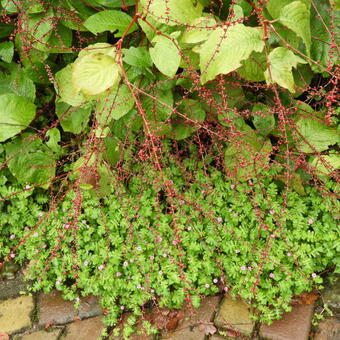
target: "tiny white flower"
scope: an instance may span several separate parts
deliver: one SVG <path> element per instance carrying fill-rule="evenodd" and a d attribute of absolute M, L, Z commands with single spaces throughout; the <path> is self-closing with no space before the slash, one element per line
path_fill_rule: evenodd
<path fill-rule="evenodd" d="M 214 282 L 216 284 L 218 281 L 218 279 L 214 278 L 213 280 L 213 284 Z"/>
<path fill-rule="evenodd" d="M 29 190 L 31 188 L 30 185 L 26 185 L 25 188 L 27 190 Z"/>
<path fill-rule="evenodd" d="M 128 261 L 124 261 L 123 266 L 126 267 L 128 266 Z"/>

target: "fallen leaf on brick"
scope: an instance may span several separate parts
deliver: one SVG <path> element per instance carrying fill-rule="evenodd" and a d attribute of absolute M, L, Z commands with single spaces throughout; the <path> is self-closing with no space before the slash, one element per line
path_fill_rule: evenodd
<path fill-rule="evenodd" d="M 6 333 L 0 333 L 0 340 L 9 340 L 9 335 Z"/>
<path fill-rule="evenodd" d="M 236 331 L 232 330 L 227 330 L 224 332 L 227 337 L 232 338 L 238 338 L 240 335 L 240 333 Z"/>
<path fill-rule="evenodd" d="M 298 304 L 307 304 L 309 305 L 314 303 L 314 301 L 318 299 L 319 295 L 315 293 L 311 292 L 305 292 L 296 297 L 295 302 Z"/>
<path fill-rule="evenodd" d="M 178 327 L 178 325 L 183 318 L 185 313 L 181 310 L 159 309 L 155 309 L 150 313 L 145 315 L 144 318 L 148 321 L 155 327 L 159 329 L 174 330 Z"/>
<path fill-rule="evenodd" d="M 206 335 L 211 335 L 216 333 L 217 332 L 217 328 L 212 324 L 202 323 L 198 326 L 198 329 Z"/>

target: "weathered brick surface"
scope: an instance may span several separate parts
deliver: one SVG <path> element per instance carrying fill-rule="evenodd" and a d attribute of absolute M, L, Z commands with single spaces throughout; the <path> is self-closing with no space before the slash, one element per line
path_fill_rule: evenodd
<path fill-rule="evenodd" d="M 34 302 L 32 297 L 28 296 L 22 296 L 17 298 L 7 300 L 0 302 L 0 332 L 11 334 L 20 330 L 30 327 L 31 323 L 30 316 L 34 308 Z"/>
<path fill-rule="evenodd" d="M 178 328 L 174 331 L 169 331 L 162 334 L 162 339 L 175 340 L 204 340 L 206 334 L 200 330 L 200 325 L 205 323 L 209 324 L 213 319 L 218 308 L 219 303 L 221 298 L 218 295 L 213 297 L 208 297 L 203 300 L 199 308 L 192 311 L 186 310 L 184 320 L 179 324 Z"/>
<path fill-rule="evenodd" d="M 29 334 L 23 336 L 20 340 L 57 340 L 58 337 L 61 332 L 61 329 L 54 329 L 50 331 L 40 331 Z"/>
<path fill-rule="evenodd" d="M 241 333 L 249 336 L 253 332 L 254 322 L 250 318 L 249 312 L 250 308 L 247 304 L 240 300 L 234 300 L 228 297 L 224 297 L 220 308 L 214 323 L 219 327 L 223 329 L 230 329 L 235 330 Z"/>
<path fill-rule="evenodd" d="M 28 284 L 27 282 L 23 281 L 22 276 L 23 275 L 16 275 L 18 276 L 14 279 L 8 280 L 0 280 L 0 300 L 5 299 L 12 298 L 20 295 L 20 291 L 24 291 L 26 288 Z"/>
<path fill-rule="evenodd" d="M 319 327 L 319 329 L 315 337 L 315 340 L 339 340 L 340 338 L 340 320 L 334 317 L 325 320 L 320 323 L 318 329 Z"/>
<path fill-rule="evenodd" d="M 102 316 L 96 317 L 80 321 L 76 321 L 72 323 L 67 326 L 65 334 L 60 338 L 63 340 L 97 340 L 101 335 L 103 328 L 106 328 L 102 322 Z"/>
<path fill-rule="evenodd" d="M 52 324 L 63 324 L 71 322 L 78 318 L 87 318 L 97 316 L 102 314 L 100 306 L 98 305 L 98 301 L 96 297 L 90 296 L 82 299 L 78 312 L 74 307 L 72 301 L 67 301 L 63 299 L 61 293 L 57 291 L 53 291 L 48 294 L 41 294 L 39 301 L 39 325 Z"/>
<path fill-rule="evenodd" d="M 274 321 L 272 325 L 262 325 L 260 329 L 260 336 L 265 339 L 272 340 L 308 340 L 311 324 L 311 320 L 314 307 L 314 304 L 306 304 L 304 305 L 299 305 L 295 306 L 291 312 L 284 314 L 282 319 Z"/>

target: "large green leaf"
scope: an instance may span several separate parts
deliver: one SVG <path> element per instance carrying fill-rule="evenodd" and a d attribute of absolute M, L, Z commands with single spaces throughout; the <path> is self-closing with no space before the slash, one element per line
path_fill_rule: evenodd
<path fill-rule="evenodd" d="M 34 104 L 24 98 L 12 93 L 0 95 L 0 143 L 6 140 L 9 138 L 14 136 L 23 130 L 27 128 L 27 127 L 35 117 L 36 108 Z"/>
<path fill-rule="evenodd" d="M 19 182 L 25 184 L 29 183 L 36 184 L 45 188 L 49 187 L 49 182 L 55 175 L 55 156 L 46 145 L 43 144 L 41 140 L 32 134 L 26 134 L 5 145 L 7 163 L 9 169 Z"/>
<path fill-rule="evenodd" d="M 46 46 L 40 48 L 41 51 L 45 51 L 51 53 L 71 53 L 72 51 L 70 48 L 72 44 L 72 30 L 60 24 L 58 24 L 56 28 L 54 28 L 53 32 L 46 45 Z"/>
<path fill-rule="evenodd" d="M 150 56 L 153 62 L 160 72 L 169 77 L 173 77 L 176 73 L 180 64 L 181 57 L 178 49 L 173 41 L 166 37 L 162 36 L 156 36 L 152 41 L 154 47 L 149 49 Z"/>
<path fill-rule="evenodd" d="M 181 43 L 196 44 L 204 41 L 208 39 L 209 36 L 213 31 L 216 25 L 216 21 L 213 17 L 205 16 L 207 17 L 202 17 L 195 19 L 191 26 L 187 27 L 186 29 L 181 37 L 180 41 Z"/>
<path fill-rule="evenodd" d="M 278 19 L 280 15 L 280 13 L 283 7 L 290 4 L 296 0 L 268 0 L 266 8 L 268 9 L 268 11 L 272 17 L 274 19 Z M 308 9 L 310 8 L 311 0 L 299 0 L 302 2 L 306 5 Z"/>
<path fill-rule="evenodd" d="M 332 38 L 330 32 L 332 31 L 331 27 L 331 19 L 329 13 L 330 9 L 328 4 L 320 1 L 316 1 L 311 9 L 311 33 L 313 37 L 311 44 L 311 58 L 315 61 L 319 62 L 320 66 L 316 65 L 313 63 L 310 64 L 313 71 L 318 73 L 323 71 L 327 66 L 332 64 L 336 61 L 331 58 L 330 49 L 331 44 L 332 46 Z"/>
<path fill-rule="evenodd" d="M 54 11 L 50 8 L 47 12 L 40 14 L 32 14 L 28 17 L 27 21 L 24 21 L 23 26 L 23 31 L 22 35 L 23 35 L 22 39 L 26 39 L 34 48 L 44 51 L 46 49 L 46 45 L 52 33 L 54 20 Z"/>
<path fill-rule="evenodd" d="M 76 87 L 73 85 L 72 78 L 73 69 L 74 65 L 70 64 L 64 68 L 56 73 L 55 76 L 57 88 L 56 89 L 57 93 L 62 101 L 70 105 L 74 106 L 78 106 L 85 102 L 85 99 L 83 95 L 77 91 Z"/>
<path fill-rule="evenodd" d="M 7 41 L 9 42 L 4 42 L 0 43 L 0 59 L 1 59 L 6 62 L 9 63 L 11 62 L 14 54 L 14 46 L 12 41 Z"/>
<path fill-rule="evenodd" d="M 82 106 L 74 107 L 68 104 L 61 101 L 57 101 L 55 105 L 56 107 L 56 113 L 60 121 L 60 124 L 65 132 L 70 132 L 75 134 L 79 134 L 84 130 L 88 123 L 91 114 L 92 108 L 92 104 L 87 104 Z"/>
<path fill-rule="evenodd" d="M 120 76 L 119 67 L 114 58 L 108 55 L 100 53 L 92 53 L 79 58 L 78 58 L 74 64 L 72 75 L 72 83 L 77 92 L 81 92 L 86 95 L 96 95 L 101 93 L 119 82 Z"/>
<path fill-rule="evenodd" d="M 109 95 L 103 98 L 98 99 L 96 109 L 96 117 L 101 127 L 107 126 L 112 120 L 112 119 L 117 120 L 125 115 L 132 109 L 135 104 L 135 102 L 127 85 L 123 84 L 121 86 L 112 90 Z"/>
<path fill-rule="evenodd" d="M 25 11 L 25 13 L 37 13 L 42 12 L 44 11 L 44 7 L 42 3 L 38 1 L 24 0 L 17 1 L 9 0 L 1 0 L 1 4 L 4 10 L 8 13 L 15 13 L 19 11 Z"/>
<path fill-rule="evenodd" d="M 36 94 L 36 89 L 34 84 L 32 80 L 26 76 L 24 70 L 18 67 L 17 69 L 10 74 L 5 76 L 4 78 L 0 80 L 0 95 L 7 93 L 13 93 L 19 96 L 24 97 L 30 101 L 34 102 Z"/>
<path fill-rule="evenodd" d="M 328 155 L 324 155 L 320 157 L 312 157 L 309 161 L 310 165 L 316 170 L 316 174 L 322 178 L 325 177 L 329 176 L 330 173 L 340 169 L 340 154 L 332 154 Z"/>
<path fill-rule="evenodd" d="M 166 0 L 168 1 L 160 0 L 140 0 L 141 8 L 142 11 L 148 13 L 157 18 L 157 21 L 170 25 L 187 24 L 191 24 L 196 18 L 201 17 L 202 13 L 203 6 L 197 1 L 187 0 Z"/>
<path fill-rule="evenodd" d="M 264 43 L 261 38 L 261 32 L 258 28 L 244 26 L 243 24 L 239 24 L 230 27 L 225 31 L 224 26 L 217 29 L 210 35 L 208 40 L 203 45 L 199 47 L 201 76 L 201 81 L 203 84 L 210 80 L 214 79 L 219 74 L 227 74 L 233 71 L 242 65 L 240 61 L 247 59 L 253 51 L 261 52 L 264 46 Z"/>
<path fill-rule="evenodd" d="M 253 106 L 252 110 L 254 117 L 253 122 L 256 129 L 260 134 L 265 136 L 269 134 L 275 127 L 275 120 L 274 115 L 270 112 L 270 108 L 266 105 L 262 103 L 257 103 Z"/>
<path fill-rule="evenodd" d="M 338 143 L 340 139 L 340 133 L 334 128 L 328 126 L 317 118 L 309 118 L 303 117 L 298 120 L 296 124 L 297 130 L 302 137 L 296 144 L 298 149 L 303 152 L 308 153 L 320 152 L 328 149 L 329 146 Z"/>
<path fill-rule="evenodd" d="M 268 84 L 276 83 L 283 87 L 288 89 L 290 92 L 295 93 L 294 78 L 292 72 L 292 67 L 296 68 L 298 63 L 307 63 L 307 62 L 286 48 L 282 47 L 278 47 L 269 53 L 269 62 L 270 68 L 265 71 L 266 80 Z"/>
<path fill-rule="evenodd" d="M 115 10 L 105 10 L 97 13 L 91 16 L 84 22 L 84 26 L 91 32 L 95 34 L 106 31 L 116 32 L 114 36 L 118 37 L 122 36 L 132 20 L 132 17 L 125 13 L 121 11 Z M 130 33 L 136 30 L 137 26 L 134 24 L 129 31 Z"/>
<path fill-rule="evenodd" d="M 152 66 L 152 61 L 150 57 L 150 55 L 147 48 L 145 47 L 131 47 L 128 49 L 123 49 L 124 59 L 123 57 L 124 62 L 132 66 L 138 67 L 145 68 Z"/>
<path fill-rule="evenodd" d="M 266 68 L 267 64 L 267 62 L 266 57 L 264 53 L 253 52 L 248 59 L 245 60 L 241 62 L 242 65 L 237 71 L 241 77 L 246 79 L 246 80 L 259 82 L 265 80 L 264 72 Z"/>
<path fill-rule="evenodd" d="M 279 19 L 281 23 L 295 32 L 298 36 L 302 38 L 305 44 L 308 56 L 310 53 L 311 41 L 310 18 L 310 9 L 303 2 L 299 1 L 295 1 L 285 6 L 281 9 Z"/>

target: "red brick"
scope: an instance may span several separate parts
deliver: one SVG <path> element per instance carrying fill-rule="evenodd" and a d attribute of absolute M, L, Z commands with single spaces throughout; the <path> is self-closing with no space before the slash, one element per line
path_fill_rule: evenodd
<path fill-rule="evenodd" d="M 314 307 L 314 304 L 306 305 L 298 305 L 294 307 L 292 311 L 284 314 L 282 319 L 274 321 L 271 325 L 262 325 L 260 329 L 260 336 L 265 339 L 272 340 L 308 340 L 311 324 L 311 320 Z"/>

